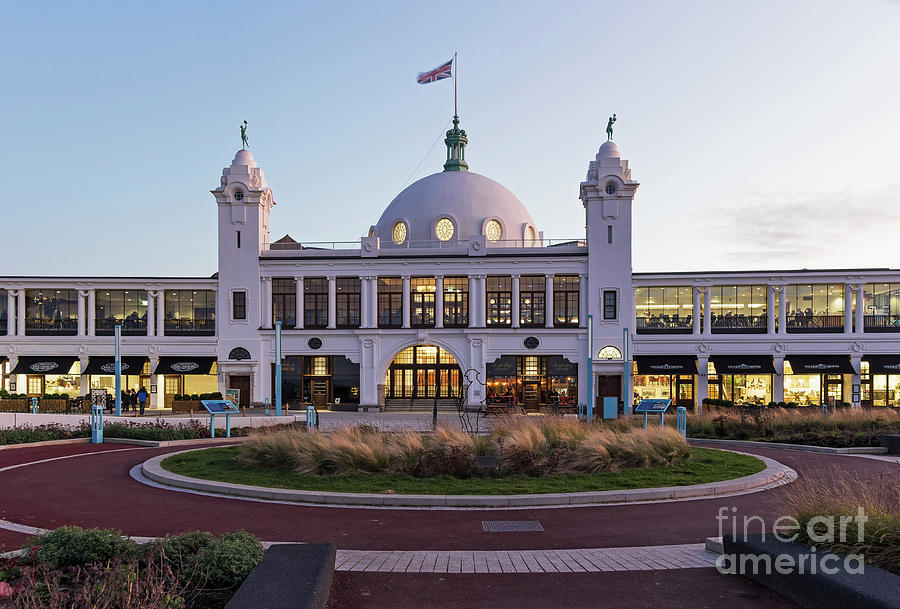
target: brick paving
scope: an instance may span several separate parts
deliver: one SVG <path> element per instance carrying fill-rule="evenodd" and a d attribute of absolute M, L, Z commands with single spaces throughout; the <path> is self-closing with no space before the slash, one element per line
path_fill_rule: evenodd
<path fill-rule="evenodd" d="M 706 550 L 704 544 L 678 544 L 672 545 L 614 548 L 501 551 L 482 550 L 464 551 L 397 551 L 337 550 L 336 570 L 341 571 L 428 573 L 551 573 L 659 570 L 714 567 L 716 556 Z"/>

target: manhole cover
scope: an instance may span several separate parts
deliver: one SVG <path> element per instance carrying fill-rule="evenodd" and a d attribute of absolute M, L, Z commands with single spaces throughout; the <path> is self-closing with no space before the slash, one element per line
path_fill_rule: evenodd
<path fill-rule="evenodd" d="M 544 530 L 539 521 L 533 520 L 527 520 L 523 521 L 482 521 L 483 528 L 484 532 L 543 532 Z"/>

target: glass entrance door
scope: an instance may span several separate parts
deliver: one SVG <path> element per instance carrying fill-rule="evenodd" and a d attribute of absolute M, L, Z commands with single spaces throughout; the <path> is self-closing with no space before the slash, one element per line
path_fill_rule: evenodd
<path fill-rule="evenodd" d="M 540 403 L 540 383 L 529 381 L 523 383 L 523 402 L 526 409 L 531 410 L 538 410 Z"/>
<path fill-rule="evenodd" d="M 843 401 L 843 382 L 842 375 L 824 375 L 824 394 L 830 406 Z"/>
<path fill-rule="evenodd" d="M 688 408 L 694 407 L 694 387 L 693 378 L 689 377 L 678 377 L 676 383 L 676 406 L 682 406 Z"/>
<path fill-rule="evenodd" d="M 182 377 L 179 375 L 166 375 L 164 385 L 164 404 L 165 408 L 172 408 L 175 395 L 179 395 L 182 394 Z"/>

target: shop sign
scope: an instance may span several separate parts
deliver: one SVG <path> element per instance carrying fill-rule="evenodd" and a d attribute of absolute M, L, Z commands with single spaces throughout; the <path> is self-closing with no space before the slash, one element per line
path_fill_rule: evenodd
<path fill-rule="evenodd" d="M 115 374 L 115 362 L 111 363 L 107 363 L 100 366 L 101 371 L 105 372 L 109 374 Z M 129 365 L 125 362 L 121 362 L 120 368 L 122 372 L 124 372 L 129 369 Z"/>
<path fill-rule="evenodd" d="M 486 363 L 486 374 L 488 377 L 499 376 L 516 376 L 516 360 L 515 356 L 502 356 L 493 362 Z"/>
<path fill-rule="evenodd" d="M 549 376 L 575 376 L 577 373 L 577 365 L 570 362 L 561 356 L 551 356 L 548 361 L 547 370 Z"/>
<path fill-rule="evenodd" d="M 186 373 L 194 370 L 200 367 L 196 362 L 176 362 L 171 365 L 170 368 L 175 371 L 181 373 Z"/>
<path fill-rule="evenodd" d="M 59 367 L 58 363 L 49 361 L 45 362 L 38 362 L 32 363 L 28 368 L 34 372 L 41 373 L 45 373 L 53 370 Z"/>

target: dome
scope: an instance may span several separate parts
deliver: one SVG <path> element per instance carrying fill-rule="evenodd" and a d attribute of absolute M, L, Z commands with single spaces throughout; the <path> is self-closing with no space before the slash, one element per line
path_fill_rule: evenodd
<path fill-rule="evenodd" d="M 241 166 L 256 167 L 257 165 L 254 158 L 252 154 L 249 150 L 245 149 L 240 149 L 236 154 L 232 162 L 232 166 Z"/>
<path fill-rule="evenodd" d="M 465 241 L 475 235 L 486 235 L 490 241 L 502 241 L 514 247 L 513 240 L 530 247 L 539 236 L 533 220 L 526 208 L 512 192 L 494 180 L 470 171 L 443 171 L 418 180 L 402 191 L 384 211 L 375 227 L 375 235 L 380 238 L 382 247 L 400 246 L 407 247 L 437 246 L 441 241 Z"/>
<path fill-rule="evenodd" d="M 612 141 L 607 141 L 602 144 L 599 150 L 598 154 L 598 158 L 620 158 L 620 154 L 616 144 Z"/>

